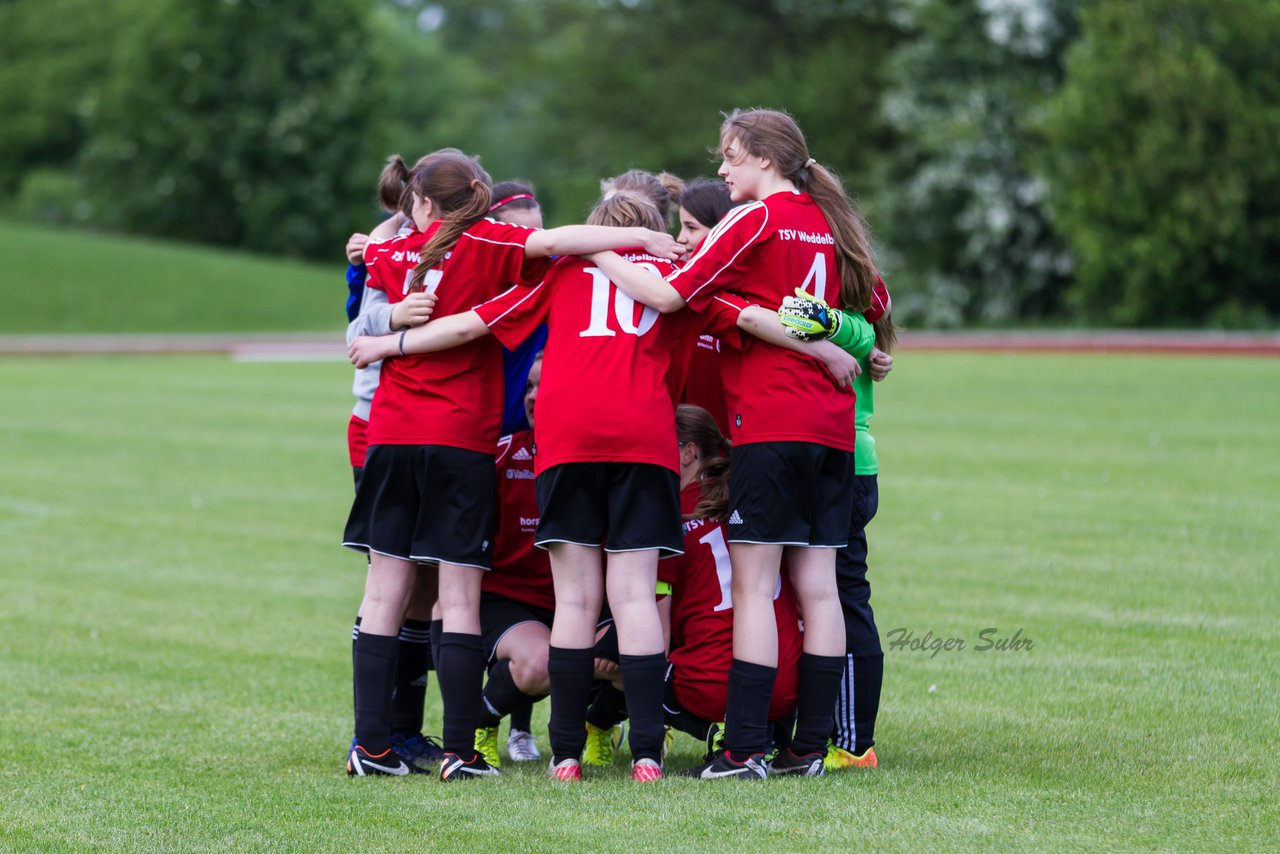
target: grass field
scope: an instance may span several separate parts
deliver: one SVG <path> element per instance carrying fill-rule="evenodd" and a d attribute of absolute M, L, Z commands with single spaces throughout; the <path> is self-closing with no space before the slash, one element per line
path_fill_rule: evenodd
<path fill-rule="evenodd" d="M 342 363 L 234 363 L 215 357 L 0 360 L 0 529 L 6 549 L 0 580 L 0 745 L 0 849 L 322 849 L 597 850 L 1094 849 L 1275 850 L 1280 839 L 1280 618 L 1277 521 L 1280 517 L 1280 362 L 1266 360 L 904 354 L 878 397 L 882 509 L 871 529 L 873 595 L 881 630 L 966 640 L 966 649 L 936 653 L 889 648 L 878 742 L 881 771 L 756 785 L 707 784 L 675 779 L 637 789 L 619 768 L 570 789 L 549 783 L 540 767 L 514 769 L 500 780 L 447 788 L 429 779 L 349 780 L 340 768 L 350 731 L 350 621 L 362 586 L 362 560 L 336 546 L 351 491 L 343 441 L 351 373 Z M 1006 639 L 1020 631 L 1032 649 L 978 651 L 985 628 Z M 670 768 L 692 765 L 700 750 L 681 736 Z"/>
<path fill-rule="evenodd" d="M 346 264 L 340 245 L 330 255 L 309 264 L 213 248 L 0 222 L 0 255 L 5 262 L 0 334 L 67 333 L 170 333 L 334 330 L 340 326 Z"/>

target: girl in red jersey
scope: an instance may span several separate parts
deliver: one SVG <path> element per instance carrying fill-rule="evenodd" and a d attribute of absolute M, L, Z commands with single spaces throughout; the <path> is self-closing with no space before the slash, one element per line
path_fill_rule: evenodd
<path fill-rule="evenodd" d="M 785 554 L 806 621 L 796 731 L 792 747 L 777 756 L 768 768 L 775 773 L 821 774 L 844 662 L 844 628 L 835 581 L 835 551 L 847 543 L 854 465 L 854 395 L 832 387 L 819 366 L 769 342 L 756 342 L 743 353 L 739 403 L 734 414 L 729 521 L 735 610 L 734 661 L 730 671 L 725 749 L 700 771 L 707 777 L 764 778 L 763 757 L 768 745 L 768 702 L 776 675 L 777 639 L 771 599 Z M 591 258 L 628 296 L 667 312 L 688 304 L 701 311 L 722 288 L 731 287 L 751 302 L 774 307 L 799 287 L 837 306 L 859 311 L 868 307 L 877 275 L 863 225 L 837 178 L 811 158 L 801 131 L 792 118 L 776 111 L 755 110 L 732 113 L 721 126 L 721 170 L 734 200 L 749 202 L 729 213 L 682 269 L 664 279 L 606 252 Z"/>
<path fill-rule="evenodd" d="M 458 317 L 441 317 L 403 336 L 404 352 L 430 351 L 471 341 L 491 332 L 501 340 L 517 339 L 545 319 L 551 327 L 538 397 L 535 466 L 540 518 L 536 543 L 550 550 L 556 601 L 550 652 L 552 775 L 561 780 L 580 779 L 586 713 L 593 681 L 597 622 L 606 586 L 618 636 L 622 679 L 626 689 L 634 780 L 660 779 L 664 728 L 661 702 L 666 664 L 665 641 L 654 595 L 660 554 L 679 554 L 681 547 L 674 406 L 666 384 L 676 330 L 687 328 L 627 298 L 591 265 L 579 258 L 562 258 L 538 288 L 517 288 Z M 588 222 L 620 225 L 639 222 L 652 229 L 662 227 L 658 212 L 646 198 L 620 192 L 596 206 Z M 391 344 L 384 339 L 360 339 L 351 349 L 357 363 L 389 355 Z M 668 260 L 641 249 L 627 252 L 627 257 L 663 275 L 674 269 Z M 607 578 L 602 563 L 602 551 L 607 554 Z"/>
<path fill-rule="evenodd" d="M 497 457 L 497 514 L 491 570 L 484 576 L 480 604 L 480 617 L 485 649 L 489 657 L 488 679 L 484 692 L 484 706 L 476 733 L 476 747 L 491 765 L 498 766 L 497 736 L 500 720 L 510 713 L 513 717 L 507 751 L 515 762 L 541 758 L 527 723 L 519 728 L 513 716 L 519 710 L 527 715 L 532 703 L 548 694 L 547 658 L 555 599 L 548 553 L 533 546 L 539 517 L 534 479 L 533 430 L 522 430 L 500 438 Z M 534 407 L 540 382 L 542 355 L 536 354 L 528 375 L 524 400 L 528 423 L 534 424 Z"/>
<path fill-rule="evenodd" d="M 396 637 L 420 563 L 440 563 L 438 603 L 444 620 L 436 668 L 444 702 L 442 781 L 497 773 L 474 750 L 474 732 L 480 709 L 484 658 L 478 611 L 482 572 L 488 568 L 493 507 L 493 465 L 501 414 L 501 359 L 497 343 L 486 338 L 431 358 L 414 357 L 385 361 L 371 412 L 365 473 L 346 526 L 343 544 L 371 554 L 362 624 L 355 655 L 356 745 L 350 752 L 347 771 L 352 774 L 406 774 L 411 770 L 391 753 L 389 717 Z M 455 149 L 430 154 L 412 174 L 411 187 L 416 233 L 367 246 L 365 254 L 371 281 L 395 303 L 421 289 L 437 296 L 437 314 L 457 313 L 490 298 L 510 283 L 541 280 L 551 257 L 640 244 L 661 257 L 677 257 L 678 249 L 669 235 L 642 229 L 608 229 L 581 225 L 541 232 L 484 218 L 492 202 L 490 179 L 475 161 Z"/>
<path fill-rule="evenodd" d="M 711 745 L 725 716 L 728 675 L 733 657 L 733 625 L 732 572 L 724 522 L 728 515 L 728 445 L 711 415 L 697 406 L 680 405 L 676 414 L 677 434 L 680 445 L 681 507 L 684 518 L 684 555 L 675 561 L 671 619 L 672 647 L 667 684 L 666 712 L 669 724 Z M 778 633 L 779 663 L 768 711 L 769 721 L 784 719 L 795 709 L 797 693 L 797 674 L 802 645 L 797 599 L 788 578 L 782 577 L 773 602 Z"/>

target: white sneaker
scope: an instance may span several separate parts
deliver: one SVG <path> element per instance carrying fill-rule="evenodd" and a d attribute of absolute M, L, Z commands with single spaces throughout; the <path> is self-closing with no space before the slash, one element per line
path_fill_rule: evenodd
<path fill-rule="evenodd" d="M 529 732 L 513 729 L 509 733 L 508 746 L 508 753 L 511 760 L 517 762 L 535 761 L 541 758 L 534 736 Z"/>

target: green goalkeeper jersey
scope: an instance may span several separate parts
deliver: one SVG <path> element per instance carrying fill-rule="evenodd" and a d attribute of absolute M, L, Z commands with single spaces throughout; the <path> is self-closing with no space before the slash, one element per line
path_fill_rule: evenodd
<path fill-rule="evenodd" d="M 855 475 L 878 475 L 878 461 L 875 450 L 875 440 L 868 428 L 874 411 L 874 384 L 869 373 L 869 356 L 874 346 L 875 339 L 874 326 L 860 313 L 851 313 L 840 310 L 842 317 L 841 328 L 830 340 L 857 359 L 862 371 L 852 384 L 856 395 L 855 436 Z"/>

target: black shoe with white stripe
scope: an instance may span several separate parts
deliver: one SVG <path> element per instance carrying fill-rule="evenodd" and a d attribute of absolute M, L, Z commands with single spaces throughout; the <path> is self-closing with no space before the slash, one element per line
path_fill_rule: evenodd
<path fill-rule="evenodd" d="M 753 754 L 740 762 L 731 758 L 726 750 L 721 750 L 714 755 L 711 760 L 702 765 L 684 772 L 682 776 L 705 780 L 716 779 L 761 780 L 767 776 L 767 769 L 763 762 L 763 754 Z"/>
<path fill-rule="evenodd" d="M 346 769 L 349 776 L 404 776 L 414 773 L 414 769 L 399 756 L 391 747 L 379 754 L 370 754 L 361 746 L 353 745 L 349 752 Z"/>
<path fill-rule="evenodd" d="M 439 779 L 443 782 L 451 782 L 472 779 L 483 776 L 500 776 L 500 770 L 492 766 L 477 752 L 469 760 L 465 760 L 457 754 L 446 752 L 442 761 Z"/>
<path fill-rule="evenodd" d="M 768 765 L 769 772 L 776 775 L 788 774 L 813 777 L 824 776 L 825 772 L 824 763 L 825 755 L 821 752 L 808 753 L 802 756 L 798 755 L 789 748 L 779 752 L 775 758 Z"/>

